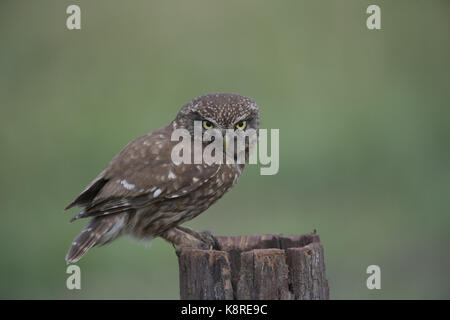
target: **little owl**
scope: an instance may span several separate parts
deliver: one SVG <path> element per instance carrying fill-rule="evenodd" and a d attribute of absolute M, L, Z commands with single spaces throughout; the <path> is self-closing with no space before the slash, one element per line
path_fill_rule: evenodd
<path fill-rule="evenodd" d="M 230 129 L 242 132 L 252 129 L 258 132 L 259 126 L 259 112 L 257 104 L 250 98 L 235 94 L 219 93 L 203 95 L 189 102 L 183 106 L 174 120 L 165 127 L 150 132 L 130 142 L 66 209 L 76 206 L 83 208 L 71 221 L 81 218 L 91 219 L 73 242 L 66 258 L 67 263 L 77 262 L 91 247 L 107 244 L 122 235 L 129 235 L 136 239 L 149 241 L 156 237 L 160 237 L 173 244 L 177 250 L 186 247 L 209 249 L 216 247 L 214 238 L 209 231 L 197 232 L 181 225 L 195 217 L 206 210 L 236 184 L 245 164 L 233 163 L 174 163 L 171 156 L 173 147 L 180 141 L 172 141 L 171 136 L 175 129 L 184 129 L 193 135 L 195 123 L 201 123 L 203 131 L 214 129 L 223 134 Z M 203 147 L 215 140 L 201 142 Z M 245 150 L 248 151 L 249 144 L 245 144 Z"/>

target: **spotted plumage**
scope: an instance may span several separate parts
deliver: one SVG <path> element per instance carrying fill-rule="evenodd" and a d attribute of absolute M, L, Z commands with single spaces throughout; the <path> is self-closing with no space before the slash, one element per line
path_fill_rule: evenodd
<path fill-rule="evenodd" d="M 245 120 L 247 128 L 259 130 L 259 108 L 252 99 L 240 95 L 220 93 L 201 96 L 184 105 L 174 120 L 165 127 L 150 132 L 130 142 L 66 209 L 76 206 L 83 208 L 71 221 L 90 217 L 90 221 L 74 241 L 66 257 L 68 263 L 78 261 L 90 248 L 108 243 L 122 235 L 127 235 L 140 240 L 150 240 L 159 236 L 172 243 L 177 249 L 186 246 L 206 248 L 214 246 L 214 237 L 208 232 L 200 233 L 182 226 L 184 222 L 192 219 L 207 209 L 227 192 L 238 181 L 245 164 L 226 163 L 222 164 L 175 164 L 171 158 L 171 151 L 178 141 L 171 141 L 172 132 L 177 129 L 185 129 L 194 135 L 194 121 L 211 121 L 218 130 L 234 129 L 239 121 Z M 203 142 L 204 146 L 210 142 Z"/>

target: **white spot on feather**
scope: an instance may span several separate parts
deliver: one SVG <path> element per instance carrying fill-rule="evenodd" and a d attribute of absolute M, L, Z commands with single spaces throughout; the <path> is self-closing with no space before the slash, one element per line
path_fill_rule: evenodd
<path fill-rule="evenodd" d="M 126 180 L 122 180 L 121 183 L 124 187 L 125 188 L 128 190 L 132 190 L 135 189 L 135 185 L 133 184 L 128 183 Z"/>
<path fill-rule="evenodd" d="M 174 173 L 171 171 L 169 171 L 168 178 L 169 179 L 174 179 L 175 177 Z"/>
<path fill-rule="evenodd" d="M 157 198 L 155 197 L 158 197 L 161 193 L 161 189 L 158 189 L 154 192 L 153 197 Z"/>

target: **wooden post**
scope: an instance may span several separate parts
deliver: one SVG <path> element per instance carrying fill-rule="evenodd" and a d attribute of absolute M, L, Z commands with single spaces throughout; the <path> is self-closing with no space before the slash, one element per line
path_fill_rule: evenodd
<path fill-rule="evenodd" d="M 300 300 L 329 299 L 329 290 L 326 278 L 323 249 L 318 234 L 311 233 L 306 235 L 284 236 L 277 234 L 226 237 L 217 237 L 219 250 L 203 250 L 187 248 L 182 250 L 179 255 L 180 289 L 180 297 L 184 300 L 237 300 L 255 299 L 262 300 L 267 299 Z"/>

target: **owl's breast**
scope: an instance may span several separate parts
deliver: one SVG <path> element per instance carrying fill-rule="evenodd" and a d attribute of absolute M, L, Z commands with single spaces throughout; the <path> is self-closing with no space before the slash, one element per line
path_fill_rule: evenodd
<path fill-rule="evenodd" d="M 223 164 L 218 171 L 217 174 L 210 179 L 196 191 L 200 197 L 211 198 L 216 199 L 216 200 L 222 196 L 237 183 L 243 169 L 239 165 L 231 164 Z"/>

